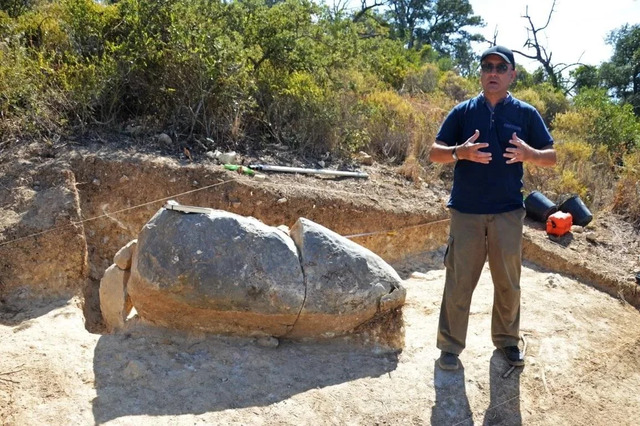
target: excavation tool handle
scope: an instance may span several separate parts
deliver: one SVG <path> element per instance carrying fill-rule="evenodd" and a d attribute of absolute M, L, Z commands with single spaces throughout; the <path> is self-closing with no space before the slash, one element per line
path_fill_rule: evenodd
<path fill-rule="evenodd" d="M 243 174 L 251 176 L 255 175 L 255 171 L 248 167 L 238 165 L 230 164 L 224 164 L 224 168 L 228 170 L 235 171 L 239 173 L 243 173 Z"/>
<path fill-rule="evenodd" d="M 259 164 L 255 165 L 249 165 L 250 168 L 255 170 L 279 172 L 301 173 L 312 174 L 320 174 L 338 176 L 344 176 L 362 178 L 368 178 L 368 174 L 361 172 L 340 171 L 336 170 L 324 169 L 314 169 L 280 166 L 264 165 Z"/>

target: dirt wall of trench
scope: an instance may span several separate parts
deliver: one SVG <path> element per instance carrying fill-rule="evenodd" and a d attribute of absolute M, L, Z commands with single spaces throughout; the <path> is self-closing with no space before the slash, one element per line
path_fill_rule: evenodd
<path fill-rule="evenodd" d="M 622 263 L 618 264 L 577 251 L 568 250 L 560 247 L 549 239 L 542 239 L 535 234 L 540 232 L 533 228 L 525 229 L 523 241 L 523 258 L 552 271 L 577 278 L 581 281 L 587 283 L 595 288 L 637 308 L 640 309 L 640 285 L 631 279 L 632 275 L 629 271 L 625 271 Z"/>
<path fill-rule="evenodd" d="M 368 248 L 390 263 L 400 261 L 408 254 L 433 250 L 445 243 L 448 226 L 443 210 L 424 211 L 417 213 L 395 206 L 380 206 L 376 199 L 366 194 L 338 194 L 325 188 L 285 185 L 234 173 L 213 165 L 182 165 L 163 159 L 135 158 L 107 158 L 97 155 L 75 156 L 71 164 L 76 177 L 88 249 L 89 269 L 87 284 L 84 293 L 87 328 L 100 332 L 101 324 L 98 295 L 99 281 L 107 267 L 111 265 L 115 253 L 130 240 L 135 238 L 142 227 L 169 198 L 182 204 L 208 207 L 254 217 L 271 226 L 285 225 L 291 227 L 300 216 L 310 219 Z"/>
<path fill-rule="evenodd" d="M 67 297 L 84 284 L 88 275 L 87 247 L 84 228 L 80 218 L 80 205 L 74 173 L 65 165 L 53 165 L 27 161 L 18 161 L 8 167 L 4 163 L 0 169 L 0 309 L 8 296 L 27 299 L 46 299 Z"/>

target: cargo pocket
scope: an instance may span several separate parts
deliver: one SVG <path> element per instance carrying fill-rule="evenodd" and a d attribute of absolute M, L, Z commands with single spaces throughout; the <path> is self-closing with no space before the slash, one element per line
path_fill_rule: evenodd
<path fill-rule="evenodd" d="M 453 256 L 453 246 L 454 240 L 451 234 L 448 238 L 447 247 L 444 256 L 443 262 L 445 267 L 448 268 L 453 268 L 454 261 Z"/>

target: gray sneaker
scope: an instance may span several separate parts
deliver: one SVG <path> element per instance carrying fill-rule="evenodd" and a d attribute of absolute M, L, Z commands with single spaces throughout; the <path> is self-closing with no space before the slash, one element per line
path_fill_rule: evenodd
<path fill-rule="evenodd" d="M 458 355 L 453 353 L 442 351 L 438 363 L 439 367 L 443 370 L 456 370 L 459 368 L 459 364 Z"/>

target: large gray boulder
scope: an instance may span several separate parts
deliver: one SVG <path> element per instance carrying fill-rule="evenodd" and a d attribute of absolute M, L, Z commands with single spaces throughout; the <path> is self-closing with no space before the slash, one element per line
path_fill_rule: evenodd
<path fill-rule="evenodd" d="M 117 264 L 106 272 L 101 296 L 115 295 L 112 302 L 101 301 L 111 314 L 105 320 L 109 329 L 121 329 L 123 310 L 118 309 L 123 288 L 142 319 L 171 328 L 248 336 L 267 336 L 301 338 L 333 337 L 349 333 L 375 323 L 401 322 L 398 309 L 405 301 L 405 291 L 395 270 L 374 253 L 326 228 L 304 218 L 299 219 L 291 230 L 292 238 L 284 230 L 266 225 L 258 220 L 219 210 L 207 209 L 201 213 L 185 213 L 163 208 L 144 226 L 135 242 L 130 243 L 116 255 Z M 124 274 L 118 272 L 129 266 L 131 270 Z"/>
<path fill-rule="evenodd" d="M 177 328 L 192 329 L 225 334 L 284 335 L 291 329 L 303 304 L 305 292 L 303 276 L 295 244 L 284 232 L 254 219 L 218 210 L 211 210 L 209 214 L 185 213 L 169 210 L 163 208 L 145 225 L 139 235 L 137 249 L 134 254 L 128 290 L 135 307 L 140 316 L 155 323 Z"/>

